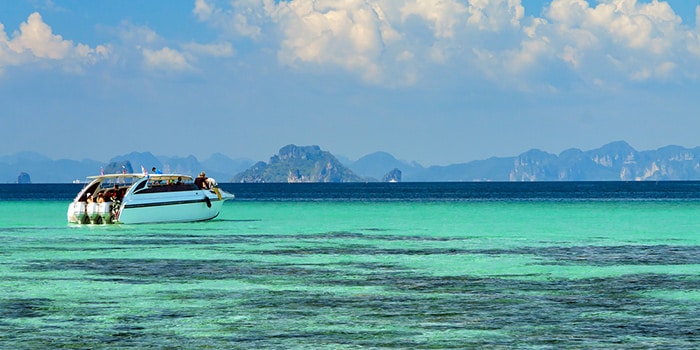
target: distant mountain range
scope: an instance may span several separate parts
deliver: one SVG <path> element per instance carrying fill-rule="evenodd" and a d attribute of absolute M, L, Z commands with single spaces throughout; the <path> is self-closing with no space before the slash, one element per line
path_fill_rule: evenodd
<path fill-rule="evenodd" d="M 253 164 L 253 160 L 243 158 L 239 159 L 233 159 L 218 153 L 201 162 L 195 156 L 178 157 L 155 156 L 149 152 L 134 152 L 114 157 L 108 163 L 86 159 L 80 161 L 63 159 L 59 160 L 54 160 L 40 154 L 31 152 L 23 152 L 8 156 L 0 156 L 0 183 L 18 183 L 18 176 L 22 173 L 29 175 L 32 183 L 67 183 L 85 180 L 87 176 L 100 174 L 101 169 L 108 173 L 122 172 L 122 165 L 127 172 L 141 172 L 142 166 L 149 171 L 154 166 L 164 172 L 180 173 L 194 175 L 206 170 L 208 176 L 223 182 L 230 181 L 233 175 L 245 170 Z"/>
<path fill-rule="evenodd" d="M 617 141 L 592 150 L 569 149 L 557 155 L 533 149 L 514 157 L 497 157 L 460 164 L 444 166 L 433 166 L 426 168 L 414 162 L 410 163 L 397 160 L 387 153 L 379 152 L 368 155 L 349 165 L 350 169 L 365 176 L 378 177 L 389 169 L 398 167 L 403 173 L 403 181 L 593 181 L 700 180 L 700 147 L 690 149 L 678 146 L 666 146 L 656 150 L 638 151 L 623 141 Z"/>
<path fill-rule="evenodd" d="M 268 162 L 255 162 L 249 159 L 232 159 L 220 154 L 215 154 L 205 161 L 199 161 L 195 156 L 181 157 L 155 156 L 148 152 L 135 152 L 114 157 L 107 163 L 87 159 L 79 161 L 66 159 L 54 160 L 37 153 L 25 152 L 7 156 L 0 156 L 0 183 L 13 183 L 30 181 L 34 183 L 64 183 L 84 180 L 87 175 L 99 174 L 100 168 L 110 172 L 119 172 L 122 168 L 140 173 L 142 166 L 147 169 L 155 166 L 165 172 L 183 173 L 193 175 L 203 171 L 220 182 L 322 182 L 397 181 L 412 182 L 435 181 L 630 181 L 659 180 L 700 180 L 700 147 L 690 149 L 678 146 L 666 146 L 656 150 L 638 151 L 622 140 L 591 150 L 569 149 L 557 155 L 534 149 L 513 157 L 492 158 L 457 164 L 425 167 L 417 163 L 398 160 L 387 152 L 376 152 L 353 161 L 342 158 L 342 162 L 333 155 L 317 146 L 285 145 L 277 155 L 273 155 Z"/>

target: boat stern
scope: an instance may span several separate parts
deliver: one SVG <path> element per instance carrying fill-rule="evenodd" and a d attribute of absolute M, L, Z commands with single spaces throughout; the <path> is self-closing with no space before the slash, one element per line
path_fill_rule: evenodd
<path fill-rule="evenodd" d="M 235 199 L 235 195 L 220 189 L 221 188 L 215 187 L 210 190 L 210 191 L 214 193 L 217 197 L 218 199 L 222 201 L 231 200 Z"/>

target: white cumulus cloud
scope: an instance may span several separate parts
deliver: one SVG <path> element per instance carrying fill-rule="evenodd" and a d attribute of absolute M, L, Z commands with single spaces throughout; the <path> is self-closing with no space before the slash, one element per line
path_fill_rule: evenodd
<path fill-rule="evenodd" d="M 435 37 L 440 38 L 450 38 L 454 36 L 455 31 L 460 24 L 464 25 L 465 15 L 468 11 L 467 7 L 454 0 L 448 1 L 416 0 L 414 1 L 407 1 L 400 9 L 402 22 L 404 22 L 411 16 L 416 16 L 426 22 L 432 30 Z M 469 10 L 472 10 L 470 5 Z"/>
<path fill-rule="evenodd" d="M 382 35 L 381 24 L 374 9 L 363 0 L 350 1 L 299 1 L 280 3 L 273 15 L 276 22 L 282 24 L 284 36 L 281 43 L 278 57 L 282 63 L 294 66 L 298 63 L 309 63 L 338 65 L 350 71 L 360 72 L 364 80 L 373 81 L 381 79 L 378 62 L 385 41 Z"/>
<path fill-rule="evenodd" d="M 81 66 L 94 63 L 109 56 L 110 52 L 108 46 L 100 45 L 93 48 L 81 43 L 75 44 L 70 40 L 66 40 L 60 35 L 54 34 L 50 26 L 44 22 L 40 14 L 35 12 L 30 15 L 27 20 L 21 24 L 19 30 L 8 36 L 5 31 L 4 25 L 0 22 L 0 70 L 7 66 L 16 66 L 38 62 L 58 64 L 71 71 L 80 71 Z"/>
<path fill-rule="evenodd" d="M 524 8 L 519 0 L 469 0 L 468 12 L 469 14 L 468 22 L 473 25 L 476 25 L 480 30 L 499 31 L 503 28 L 510 26 L 516 28 L 520 26 L 520 22 L 524 15 Z"/>
<path fill-rule="evenodd" d="M 231 9 L 223 9 L 206 0 L 195 0 L 195 6 L 192 12 L 200 21 L 211 23 L 214 26 L 221 29 L 228 35 L 255 38 L 260 36 L 262 30 L 259 23 L 264 15 L 264 8 L 272 6 L 270 0 L 239 0 L 230 2 Z"/>
<path fill-rule="evenodd" d="M 165 47 L 158 50 L 154 50 L 146 48 L 143 49 L 144 62 L 147 68 L 154 70 L 172 70 L 176 71 L 191 70 L 192 68 L 183 54 L 177 50 Z"/>
<path fill-rule="evenodd" d="M 130 45 L 155 45 L 164 42 L 164 39 L 159 36 L 154 30 L 146 26 L 135 25 L 129 22 L 125 21 L 121 25 L 116 34 L 121 40 L 123 42 Z"/>
<path fill-rule="evenodd" d="M 504 32 L 511 33 L 518 30 L 525 11 L 519 0 L 473 0 L 469 1 L 449 0 L 296 0 L 289 1 L 249 0 L 218 4 L 212 0 L 196 0 L 193 12 L 199 20 L 207 22 L 230 36 L 245 36 L 276 47 L 279 62 L 290 67 L 315 70 L 312 66 L 336 67 L 359 76 L 363 81 L 374 84 L 403 85 L 415 83 L 433 67 L 445 65 L 468 65 L 477 59 L 469 45 L 483 45 L 484 41 L 477 37 L 479 32 L 489 32 L 491 36 Z"/>
<path fill-rule="evenodd" d="M 125 62 L 142 62 L 142 67 L 149 71 L 166 72 L 172 73 L 194 71 L 198 70 L 196 65 L 200 57 L 226 58 L 232 57 L 235 51 L 231 43 L 224 41 L 206 44 L 196 42 L 180 43 L 167 40 L 150 27 L 143 25 L 135 25 L 129 22 L 123 22 L 115 32 L 116 36 L 121 40 L 122 47 L 120 51 L 122 55 L 121 59 Z"/>
<path fill-rule="evenodd" d="M 549 36 L 552 40 L 552 46 L 559 58 L 570 64 L 576 70 L 592 76 L 596 79 L 619 75 L 634 81 L 657 79 L 664 80 L 684 72 L 676 72 L 683 61 L 695 59 L 688 49 L 688 40 L 698 36 L 692 30 L 683 25 L 681 19 L 666 2 L 654 0 L 648 3 L 634 0 L 604 0 L 594 6 L 583 0 L 553 0 L 546 15 L 548 25 L 542 28 L 541 36 Z"/>

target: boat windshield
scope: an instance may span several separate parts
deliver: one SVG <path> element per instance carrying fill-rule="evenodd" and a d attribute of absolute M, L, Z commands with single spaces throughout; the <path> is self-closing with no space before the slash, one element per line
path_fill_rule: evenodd
<path fill-rule="evenodd" d="M 124 186 L 128 187 L 135 183 L 135 182 L 141 178 L 137 176 L 121 176 L 117 177 L 105 177 L 100 184 L 101 189 L 113 188 L 116 184 L 119 188 Z"/>
<path fill-rule="evenodd" d="M 192 183 L 193 179 L 190 176 L 174 174 L 165 174 L 167 175 L 158 174 L 154 175 L 152 173 L 149 177 L 149 182 L 156 184 L 175 184 Z"/>

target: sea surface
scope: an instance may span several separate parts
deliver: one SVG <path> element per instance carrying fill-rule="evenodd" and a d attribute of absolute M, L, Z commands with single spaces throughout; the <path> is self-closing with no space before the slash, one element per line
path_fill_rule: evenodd
<path fill-rule="evenodd" d="M 81 226 L 66 223 L 66 207 L 82 186 L 69 184 L 0 185 L 0 349 L 162 349 L 173 348 L 252 349 L 582 349 L 700 349 L 700 182 L 553 182 L 549 183 L 221 184 L 238 198 L 225 204 L 221 216 L 209 222 L 172 224 Z"/>

